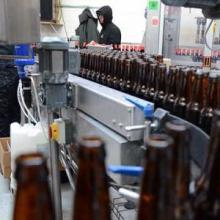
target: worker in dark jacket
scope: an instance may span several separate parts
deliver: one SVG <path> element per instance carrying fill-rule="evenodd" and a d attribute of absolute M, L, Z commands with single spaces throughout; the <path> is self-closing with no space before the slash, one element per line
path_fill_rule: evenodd
<path fill-rule="evenodd" d="M 119 28 L 112 22 L 113 16 L 112 10 L 110 6 L 103 6 L 96 12 L 100 23 L 102 27 L 102 29 L 99 35 L 99 44 L 104 44 L 108 45 L 113 44 L 120 44 L 121 42 L 121 32 Z"/>
<path fill-rule="evenodd" d="M 20 108 L 18 104 L 17 97 L 18 76 L 16 66 L 15 68 L 14 61 L 12 60 L 5 60 L 0 58 L 0 137 L 8 137 L 10 134 L 10 124 L 13 122 L 20 122 Z M 0 45 L 0 55 L 13 55 L 14 53 L 14 46 L 12 46 Z"/>
<path fill-rule="evenodd" d="M 83 10 L 83 11 L 79 16 L 80 25 L 79 26 L 76 30 L 76 36 L 77 34 L 80 38 L 80 46 L 81 48 L 86 46 L 89 42 L 94 41 L 98 42 L 99 33 L 97 29 L 98 22 L 97 20 L 92 14 L 89 8 L 87 8 Z"/>

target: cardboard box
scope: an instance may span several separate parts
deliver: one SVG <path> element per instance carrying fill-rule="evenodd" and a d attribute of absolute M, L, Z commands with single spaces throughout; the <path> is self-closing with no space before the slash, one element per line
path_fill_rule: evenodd
<path fill-rule="evenodd" d="M 6 137 L 7 138 L 0 138 L 0 163 L 1 171 L 4 177 L 6 178 L 10 178 L 11 170 L 11 163 L 10 146 L 10 138 Z"/>

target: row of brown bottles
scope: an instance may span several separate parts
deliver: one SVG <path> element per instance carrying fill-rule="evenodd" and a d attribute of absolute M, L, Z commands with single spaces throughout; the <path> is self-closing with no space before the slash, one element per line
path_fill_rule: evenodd
<path fill-rule="evenodd" d="M 220 111 L 215 111 L 215 120 L 212 126 L 212 132 L 207 161 L 201 175 L 196 182 L 196 190 L 194 195 L 190 195 L 189 188 L 191 179 L 190 164 L 190 144 L 191 136 L 190 127 L 184 123 L 177 121 L 168 122 L 165 127 L 165 134 L 152 134 L 146 141 L 146 149 L 144 173 L 142 180 L 138 213 L 138 220 L 220 220 L 220 173 L 219 169 L 220 163 Z M 72 219 L 77 220 L 110 220 L 110 201 L 108 191 L 108 183 L 105 165 L 105 150 L 103 141 L 97 137 L 84 137 L 79 145 L 78 154 L 78 164 L 79 168 L 78 172 Z M 54 214 L 47 177 L 48 173 L 46 166 L 46 160 L 39 154 L 22 155 L 16 160 L 17 167 L 16 171 L 17 185 L 17 189 L 14 212 L 14 220 L 40 220 L 50 220 L 54 219 Z"/>
<path fill-rule="evenodd" d="M 151 135 L 146 142 L 147 146 L 146 157 L 145 171 L 142 183 L 138 220 L 146 219 L 153 220 L 193 220 L 193 212 L 192 205 L 190 201 L 189 185 L 190 183 L 190 155 L 189 151 L 190 137 L 190 133 L 189 129 L 185 124 L 175 121 L 167 123 L 166 128 L 166 134 L 158 135 Z"/>
<path fill-rule="evenodd" d="M 108 191 L 108 182 L 105 165 L 105 150 L 103 141 L 97 137 L 86 137 L 79 143 L 78 158 L 79 162 L 78 163 L 79 167 L 77 180 L 72 219 L 77 220 L 110 220 L 111 213 L 109 196 Z M 29 154 L 27 155 L 23 155 L 17 158 L 16 163 L 17 166 L 16 170 L 17 188 L 14 211 L 13 218 L 15 220 L 55 220 L 54 212 L 48 181 L 48 171 L 46 165 L 46 159 L 40 154 Z"/>
<path fill-rule="evenodd" d="M 213 130 L 211 139 L 209 145 L 209 151 L 206 165 L 196 183 L 196 190 L 194 194 L 190 196 L 189 189 L 191 176 L 190 169 L 190 129 L 186 124 L 176 121 L 170 122 L 166 124 L 166 134 L 158 135 L 151 135 L 146 141 L 147 146 L 145 170 L 142 181 L 138 216 L 138 220 L 220 220 L 220 174 L 219 170 L 220 162 L 220 120 L 213 122 Z M 220 112 L 214 114 L 216 119 L 220 119 Z"/>
<path fill-rule="evenodd" d="M 13 217 L 13 220 L 54 220 L 55 218 L 53 206 L 48 181 L 48 171 L 46 165 L 46 159 L 40 154 L 29 154 L 27 155 L 23 155 L 17 158 L 16 163 L 16 170 L 15 175 L 17 182 L 17 188 L 15 202 Z"/>
<path fill-rule="evenodd" d="M 220 173 L 219 169 L 220 163 L 220 111 L 218 110 L 214 112 L 214 119 L 212 125 L 212 129 L 210 141 L 208 149 L 208 156 L 204 167 L 201 174 L 196 183 L 196 196 L 194 200 L 194 209 L 196 210 L 195 215 L 195 220 L 215 220 L 220 219 Z"/>
<path fill-rule="evenodd" d="M 113 51 L 104 51 L 104 52 L 88 50 L 82 50 L 81 55 L 82 59 L 80 76 L 110 87 L 136 96 L 145 99 L 154 103 L 156 108 L 161 107 L 182 118 L 187 120 L 196 125 L 201 127 L 205 132 L 210 133 L 210 128 L 214 110 L 220 108 L 220 78 L 215 75 L 211 75 L 202 71 L 201 69 L 192 68 L 181 66 L 171 66 L 168 70 L 165 64 L 162 63 L 163 60 L 161 56 L 149 56 L 142 53 Z"/>

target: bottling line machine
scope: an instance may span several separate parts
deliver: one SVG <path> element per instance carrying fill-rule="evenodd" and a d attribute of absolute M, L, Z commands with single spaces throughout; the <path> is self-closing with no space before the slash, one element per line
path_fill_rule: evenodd
<path fill-rule="evenodd" d="M 118 165 L 141 166 L 141 161 L 144 149 L 143 147 L 144 139 L 151 131 L 158 131 L 162 129 L 165 122 L 177 118 L 168 112 L 162 109 L 154 109 L 154 104 L 115 90 L 81 78 L 77 75 L 80 67 L 80 58 L 79 51 L 73 49 L 69 49 L 67 42 L 63 42 L 56 39 L 47 39 L 39 44 L 39 69 L 40 83 L 38 89 L 41 100 L 41 112 L 45 117 L 51 130 L 51 134 L 49 151 L 51 182 L 53 199 L 56 212 L 56 220 L 62 220 L 62 214 L 61 194 L 58 161 L 61 161 L 66 171 L 73 189 L 74 187 L 74 181 L 73 174 L 77 174 L 77 164 L 71 151 L 75 141 L 81 136 L 87 134 L 93 134 L 101 136 L 105 142 L 108 156 L 107 159 L 107 165 Z M 14 44 L 40 42 L 40 35 L 39 0 L 0 0 L 0 42 Z M 207 152 L 206 148 L 209 138 L 203 131 L 191 124 L 192 134 L 192 138 L 191 155 L 193 163 L 193 167 L 202 167 L 206 158 Z M 173 1 L 163 0 L 164 3 L 178 6 L 197 7 L 204 8 L 204 14 L 209 17 L 216 18 L 218 13 L 213 13 L 218 11 L 218 1 L 213 1 L 203 0 L 201 4 L 197 5 L 194 1 Z M 109 172 L 110 178 L 117 185 L 130 185 L 138 183 L 137 175 L 130 177 L 113 174 Z M 10 16 L 5 16 L 11 13 L 14 14 L 13 20 Z M 131 169 L 127 174 L 132 175 Z"/>

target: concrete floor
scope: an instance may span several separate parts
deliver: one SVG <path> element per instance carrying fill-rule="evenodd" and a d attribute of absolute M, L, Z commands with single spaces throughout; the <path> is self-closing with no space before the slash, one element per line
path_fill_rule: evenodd
<path fill-rule="evenodd" d="M 13 207 L 14 201 L 13 195 L 10 193 L 9 188 L 9 180 L 4 178 L 0 173 L 0 219 L 3 220 L 11 220 L 12 218 Z M 136 218 L 136 211 L 134 210 L 127 210 L 124 206 L 124 205 L 127 201 L 118 194 L 115 190 L 112 189 L 110 190 L 112 205 L 114 208 L 114 214 L 112 211 L 112 220 L 135 220 Z M 62 185 L 62 198 L 63 216 L 63 220 L 70 220 L 72 215 L 72 211 L 73 203 L 72 205 L 73 197 L 73 192 L 71 189 L 69 184 L 66 184 Z"/>

